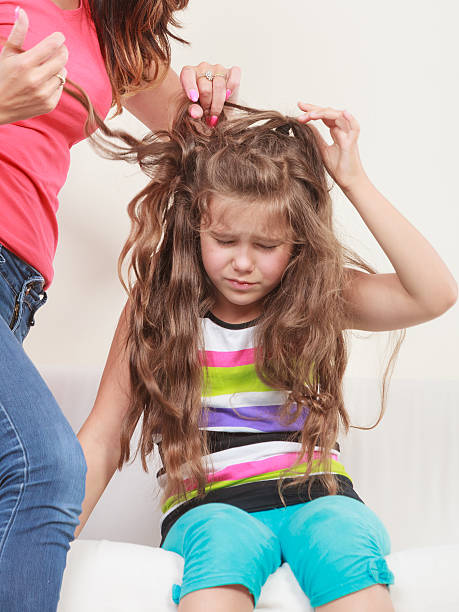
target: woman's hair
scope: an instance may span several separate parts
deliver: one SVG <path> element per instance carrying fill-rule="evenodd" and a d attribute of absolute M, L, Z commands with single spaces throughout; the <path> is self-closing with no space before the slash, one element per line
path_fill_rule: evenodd
<path fill-rule="evenodd" d="M 118 115 L 121 111 L 121 97 L 145 88 L 146 84 L 156 80 L 162 68 L 170 65 L 170 50 L 169 37 L 185 44 L 185 41 L 170 31 L 170 27 L 179 25 L 174 16 L 174 12 L 184 9 L 190 0 L 87 0 L 91 16 L 95 25 L 100 46 L 112 87 L 113 102 L 116 106 Z"/>
<path fill-rule="evenodd" d="M 344 290 L 350 279 L 348 266 L 374 273 L 373 269 L 339 242 L 333 230 L 332 207 L 324 164 L 312 128 L 274 111 L 258 111 L 234 105 L 212 130 L 202 119 L 192 119 L 187 112 L 188 101 L 184 100 L 171 129 L 151 134 L 140 142 L 124 134 L 117 133 L 126 145 L 97 144 L 104 156 L 138 163 L 151 181 L 129 204 L 131 231 L 120 257 L 119 268 L 131 252 L 128 276 L 129 316 L 127 340 L 131 386 L 131 404 L 122 426 L 119 470 L 130 457 L 130 440 L 141 415 L 143 419 L 139 446 L 143 467 L 147 470 L 146 458 L 154 448 L 155 435 L 161 435 L 161 454 L 168 477 L 164 496 L 185 495 L 184 478 L 193 479 L 200 494 L 204 494 L 207 479 L 201 456 L 209 452 L 205 431 L 200 429 L 203 411 L 201 397 L 207 374 L 202 364 L 203 339 L 200 320 L 214 305 L 213 287 L 203 267 L 200 251 L 200 224 L 209 218 L 209 203 L 214 194 L 233 196 L 240 200 L 276 208 L 292 231 L 292 255 L 279 285 L 264 298 L 262 311 L 255 329 L 256 371 L 261 380 L 274 389 L 286 391 L 287 400 L 279 412 L 280 423 L 293 423 L 305 407 L 310 409 L 301 434 L 302 451 L 297 463 L 313 456 L 314 446 L 320 446 L 326 467 L 341 425 L 346 432 L 351 424 L 343 402 L 342 381 L 348 359 L 345 332 L 347 307 Z M 384 411 L 386 381 L 399 348 L 400 338 L 384 375 L 380 420 Z M 337 491 L 336 479 L 330 474 L 319 475 L 331 494 Z M 308 471 L 293 482 L 305 482 L 312 466 L 308 461 Z"/>

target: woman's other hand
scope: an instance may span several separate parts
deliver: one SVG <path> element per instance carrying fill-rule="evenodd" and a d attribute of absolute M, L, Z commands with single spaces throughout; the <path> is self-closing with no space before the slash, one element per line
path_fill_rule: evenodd
<path fill-rule="evenodd" d="M 342 189 L 350 187 L 354 181 L 359 179 L 365 174 L 361 162 L 357 142 L 360 130 L 359 123 L 347 110 L 338 110 L 328 107 L 322 107 L 311 104 L 299 102 L 298 106 L 305 113 L 297 118 L 300 123 L 307 123 L 311 121 L 321 120 L 329 129 L 333 143 L 329 145 L 314 126 L 310 126 L 313 130 L 325 165 L 329 173 Z"/>
<path fill-rule="evenodd" d="M 189 109 L 190 115 L 194 118 L 199 118 L 204 115 L 208 124 L 213 127 L 217 124 L 218 118 L 223 108 L 225 101 L 229 99 L 236 100 L 241 76 L 241 70 L 237 65 L 227 69 L 220 64 L 213 65 L 203 61 L 198 66 L 186 66 L 181 70 L 180 80 L 188 98 L 193 102 Z"/>
<path fill-rule="evenodd" d="M 55 32 L 42 40 L 32 48 L 26 51 L 22 49 L 29 26 L 27 14 L 23 9 L 18 9 L 16 21 L 0 53 L 0 124 L 10 123 L 50 112 L 56 107 L 62 94 L 64 81 L 67 74 L 65 66 L 68 59 L 68 51 L 64 43 L 65 37 L 61 32 Z"/>

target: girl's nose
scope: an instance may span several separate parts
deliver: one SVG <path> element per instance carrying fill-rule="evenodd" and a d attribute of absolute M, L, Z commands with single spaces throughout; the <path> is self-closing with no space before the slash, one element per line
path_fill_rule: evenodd
<path fill-rule="evenodd" d="M 254 263 L 247 249 L 240 249 L 234 254 L 232 262 L 232 266 L 235 271 L 242 272 L 248 272 L 252 271 L 254 267 Z"/>

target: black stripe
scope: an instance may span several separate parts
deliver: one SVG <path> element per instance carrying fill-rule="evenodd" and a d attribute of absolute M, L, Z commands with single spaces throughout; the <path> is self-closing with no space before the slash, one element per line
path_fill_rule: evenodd
<path fill-rule="evenodd" d="M 264 442 L 281 441 L 287 441 L 300 442 L 301 438 L 301 432 L 296 431 L 262 432 L 258 433 L 250 432 L 236 432 L 214 431 L 207 431 L 207 438 L 209 449 L 211 453 L 232 448 Z M 332 449 L 339 451 L 340 449 L 339 444 L 336 442 Z"/>
<path fill-rule="evenodd" d="M 215 316 L 212 312 L 208 311 L 204 318 L 208 318 L 212 321 L 217 325 L 223 328 L 233 330 L 238 330 L 253 327 L 258 323 L 258 319 L 253 320 L 248 322 L 238 323 L 239 324 L 229 323 L 225 322 Z"/>
<path fill-rule="evenodd" d="M 161 547 L 169 530 L 178 519 L 189 510 L 198 506 L 210 503 L 224 503 L 235 506 L 248 512 L 256 512 L 285 506 L 278 493 L 278 479 L 270 481 L 264 481 L 228 487 L 208 492 L 204 498 L 193 499 L 183 504 L 169 514 L 164 520 L 161 527 Z M 286 506 L 303 503 L 328 495 L 328 491 L 319 479 L 314 478 L 311 487 L 310 493 L 308 493 L 308 482 L 295 487 L 281 489 Z M 353 488 L 351 480 L 343 475 L 336 475 L 339 495 L 353 498 L 364 503 Z M 284 483 L 294 482 L 292 478 L 285 478 Z"/>

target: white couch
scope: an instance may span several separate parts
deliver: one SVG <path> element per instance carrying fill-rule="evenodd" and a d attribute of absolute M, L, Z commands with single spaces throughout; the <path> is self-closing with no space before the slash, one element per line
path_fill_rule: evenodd
<path fill-rule="evenodd" d="M 387 412 L 379 426 L 373 431 L 352 430 L 348 437 L 340 440 L 342 450 L 341 458 L 360 496 L 382 518 L 391 536 L 393 551 L 388 560 L 397 582 L 391 589 L 396 612 L 459 612 L 459 587 L 455 586 L 459 569 L 459 525 L 456 517 L 459 504 L 459 446 L 456 441 L 459 430 L 459 381 L 414 381 L 394 379 L 391 384 Z M 177 609 L 170 597 L 172 584 L 179 581 L 183 561 L 177 555 L 158 549 L 158 493 L 154 480 L 156 458 L 151 458 L 151 472 L 145 475 L 138 461 L 116 473 L 77 541 L 72 544 L 67 563 L 58 612 L 120 612 L 167 611 Z M 99 378 L 99 372 L 43 368 L 43 373 L 75 431 L 81 426 L 92 406 Z M 295 612 L 312 610 L 285 563 L 268 581 L 263 589 L 257 609 Z M 379 381 L 351 379 L 345 382 L 346 402 L 354 424 L 368 425 L 373 423 L 379 411 Z"/>

